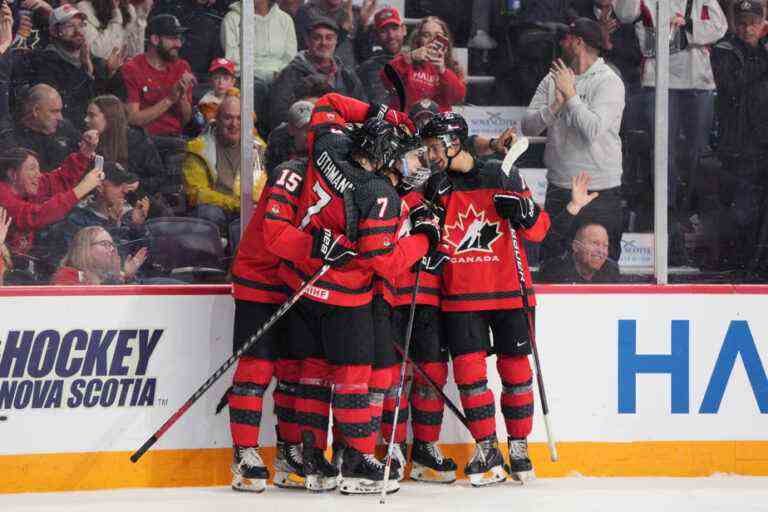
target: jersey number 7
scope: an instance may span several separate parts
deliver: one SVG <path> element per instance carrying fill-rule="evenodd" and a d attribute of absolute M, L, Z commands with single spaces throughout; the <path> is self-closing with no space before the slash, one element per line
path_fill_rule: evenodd
<path fill-rule="evenodd" d="M 313 191 L 318 196 L 318 200 L 308 209 L 299 227 L 302 231 L 310 222 L 311 217 L 317 214 L 326 206 L 331 202 L 331 195 L 323 189 L 319 182 L 315 182 L 313 186 Z"/>

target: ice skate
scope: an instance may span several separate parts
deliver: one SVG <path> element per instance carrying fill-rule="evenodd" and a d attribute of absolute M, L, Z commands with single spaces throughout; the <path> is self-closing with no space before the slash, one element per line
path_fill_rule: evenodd
<path fill-rule="evenodd" d="M 381 494 L 382 486 L 386 484 L 386 493 L 393 493 L 400 489 L 394 469 L 395 460 L 393 460 L 388 482 L 384 483 L 384 464 L 371 454 L 364 454 L 351 447 L 346 447 L 344 451 L 341 473 L 340 490 L 342 494 Z"/>
<path fill-rule="evenodd" d="M 512 479 L 521 483 L 525 483 L 536 478 L 528 452 L 527 439 L 522 439 L 508 438 L 509 450 L 509 474 Z"/>
<path fill-rule="evenodd" d="M 274 464 L 274 469 L 275 473 L 274 480 L 275 485 L 282 488 L 305 488 L 305 480 L 302 457 L 302 449 L 300 444 L 289 444 L 284 442 L 278 441 L 277 446 L 277 452 Z"/>
<path fill-rule="evenodd" d="M 233 476 L 231 485 L 234 490 L 259 493 L 265 490 L 269 473 L 262 459 L 257 447 L 249 447 L 235 446 L 233 449 L 233 462 L 231 469 Z"/>
<path fill-rule="evenodd" d="M 308 432 L 303 433 L 303 440 L 302 459 L 305 478 L 305 488 L 314 492 L 323 492 L 333 490 L 337 488 L 339 471 L 325 458 L 323 449 L 314 447 L 314 436 Z"/>
<path fill-rule="evenodd" d="M 452 459 L 444 457 L 436 443 L 431 443 L 414 440 L 412 452 L 411 456 L 412 460 L 412 466 L 410 474 L 411 479 L 423 482 L 448 484 L 453 483 L 456 479 L 456 471 L 457 467 L 455 463 Z"/>
<path fill-rule="evenodd" d="M 505 481 L 507 476 L 504 466 L 504 462 L 503 457 L 498 447 L 498 441 L 494 438 L 490 438 L 477 442 L 473 456 L 465 468 L 465 472 L 469 478 L 472 485 L 476 487 L 485 486 Z"/>

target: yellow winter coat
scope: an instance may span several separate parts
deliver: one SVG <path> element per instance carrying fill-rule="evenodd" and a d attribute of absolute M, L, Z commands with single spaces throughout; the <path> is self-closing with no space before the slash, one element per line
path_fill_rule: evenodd
<path fill-rule="evenodd" d="M 212 129 L 205 133 L 187 143 L 187 151 L 182 168 L 187 199 L 189 208 L 192 208 L 199 204 L 210 204 L 219 206 L 228 212 L 235 212 L 240 210 L 240 176 L 235 177 L 234 194 L 227 194 L 217 191 L 214 186 L 217 180 L 215 136 Z M 263 169 L 254 173 L 253 202 L 257 202 L 266 183 L 266 173 Z M 256 134 L 256 144 L 262 154 L 262 162 L 266 143 Z"/>

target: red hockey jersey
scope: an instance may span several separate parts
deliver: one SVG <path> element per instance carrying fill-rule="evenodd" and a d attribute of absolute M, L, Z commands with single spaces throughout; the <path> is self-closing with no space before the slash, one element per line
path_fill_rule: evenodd
<path fill-rule="evenodd" d="M 497 214 L 492 197 L 497 193 L 515 192 L 530 198 L 531 193 L 518 173 L 514 170 L 509 178 L 504 175 L 498 162 L 478 162 L 469 173 L 449 172 L 433 176 L 427 186 L 428 190 L 439 190 L 441 203 L 447 212 L 440 249 L 450 256 L 450 260 L 443 266 L 442 296 L 441 307 L 442 311 L 477 311 L 522 308 L 522 299 L 509 222 Z M 523 238 L 535 242 L 543 241 L 550 225 L 550 219 L 546 212 L 542 211 L 533 227 L 529 229 L 517 230 L 518 240 Z M 535 298 L 523 243 L 519 243 L 530 305 L 535 305 Z"/>
<path fill-rule="evenodd" d="M 420 235 L 397 241 L 396 233 L 401 212 L 400 198 L 386 179 L 361 168 L 350 159 L 354 145 L 345 126 L 347 122 L 362 122 L 369 117 L 370 105 L 332 92 L 317 101 L 310 123 L 308 142 L 310 161 L 304 185 L 293 222 L 303 231 L 310 232 L 314 228 L 327 228 L 337 233 L 347 233 L 348 222 L 355 232 L 359 257 L 341 268 L 330 269 L 306 294 L 307 298 L 325 303 L 351 307 L 365 305 L 373 298 L 373 273 L 394 279 L 395 274 L 418 260 L 428 249 L 426 236 Z M 308 259 L 299 254 L 286 257 L 278 275 L 295 290 L 321 267 L 322 261 L 315 259 Z"/>
<path fill-rule="evenodd" d="M 311 251 L 312 239 L 307 233 L 298 231 L 293 225 L 293 215 L 295 211 L 295 204 L 301 191 L 307 162 L 306 158 L 282 163 L 272 172 L 264 192 L 240 242 L 232 268 L 234 298 L 256 302 L 278 304 L 285 302 L 291 289 L 278 277 L 278 269 L 281 261 L 278 255 L 280 247 L 289 244 L 308 257 Z M 265 237 L 267 231 L 269 236 Z"/>

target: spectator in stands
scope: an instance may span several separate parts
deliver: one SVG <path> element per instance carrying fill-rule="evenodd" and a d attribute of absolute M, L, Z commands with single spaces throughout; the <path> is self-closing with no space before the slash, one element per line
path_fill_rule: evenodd
<path fill-rule="evenodd" d="M 139 177 L 128 171 L 120 164 L 116 162 L 104 161 L 104 180 L 97 188 L 95 193 L 82 202 L 67 216 L 66 223 L 59 229 L 65 243 L 60 246 L 68 247 L 77 232 L 87 226 L 100 226 L 109 232 L 112 239 L 116 242 L 119 253 L 124 256 L 136 250 L 146 236 L 145 223 L 149 215 L 150 202 L 147 196 L 137 197 L 133 205 L 128 201 L 129 193 L 139 189 L 140 183 Z"/>
<path fill-rule="evenodd" d="M 0 172 L 3 180 L 0 184 L 0 206 L 4 207 L 13 220 L 7 243 L 14 257 L 29 255 L 33 248 L 37 231 L 63 219 L 77 203 L 100 184 L 104 173 L 96 169 L 87 172 L 98 141 L 98 136 L 93 130 L 84 134 L 79 153 L 74 153 L 64 161 L 60 168 L 49 173 L 41 173 L 36 153 L 25 148 L 15 148 L 4 153 L 0 159 Z"/>
<path fill-rule="evenodd" d="M 254 5 L 254 44 L 253 48 L 254 56 L 253 64 L 254 82 L 254 109 L 265 130 L 270 126 L 268 119 L 270 90 L 274 77 L 290 63 L 297 53 L 297 43 L 293 19 L 288 14 L 281 10 L 274 0 L 255 0 Z M 221 31 L 222 44 L 227 59 L 234 62 L 239 71 L 241 45 L 240 36 L 240 25 L 242 2 L 232 3 L 229 13 L 225 16 Z"/>
<path fill-rule="evenodd" d="M 7 124 L 10 120 L 11 114 L 10 94 L 11 90 L 11 76 L 12 64 L 9 49 L 14 40 L 12 11 L 7 3 L 0 5 L 0 127 Z"/>
<path fill-rule="evenodd" d="M 413 104 L 425 98 L 435 100 L 443 111 L 448 111 L 454 105 L 464 101 L 466 90 L 462 69 L 453 56 L 453 45 L 451 33 L 444 21 L 436 17 L 428 16 L 420 21 L 415 30 L 411 39 L 411 52 L 398 54 L 390 63 L 399 74 L 406 90 L 406 110 L 410 109 Z M 386 87 L 391 88 L 391 84 L 382 71 L 380 75 Z M 398 100 L 391 95 L 389 104 L 399 109 Z"/>
<path fill-rule="evenodd" d="M 403 23 L 398 10 L 392 7 L 385 7 L 375 14 L 373 24 L 379 49 L 374 51 L 373 55 L 358 67 L 357 73 L 364 85 L 369 102 L 384 104 L 389 103 L 389 94 L 380 77 L 380 73 L 384 66 L 393 59 L 401 52 L 407 32 L 407 28 Z"/>
<path fill-rule="evenodd" d="M 12 9 L 17 31 L 17 36 L 13 42 L 13 48 L 26 49 L 35 49 L 45 47 L 48 43 L 48 22 L 53 10 L 52 4 L 57 4 L 60 2 L 48 2 L 41 0 L 19 0 L 11 2 L 6 2 Z"/>
<path fill-rule="evenodd" d="M 215 119 L 218 108 L 221 102 L 226 96 L 236 85 L 235 64 L 231 61 L 225 58 L 218 58 L 213 60 L 208 70 L 211 78 L 213 89 L 206 92 L 198 103 L 198 109 L 203 115 L 208 123 Z"/>
<path fill-rule="evenodd" d="M 430 99 L 423 99 L 413 104 L 408 112 L 409 117 L 417 129 L 421 129 L 434 115 L 440 112 L 439 105 L 434 101 Z"/>
<path fill-rule="evenodd" d="M 629 96 L 640 89 L 642 56 L 636 34 L 634 25 L 630 23 L 622 23 L 616 16 L 613 6 L 616 0 L 586 0 L 575 6 L 575 11 L 578 16 L 588 18 L 598 22 L 603 30 L 603 45 L 604 49 L 603 56 L 607 63 L 614 65 L 620 73 Z"/>
<path fill-rule="evenodd" d="M 149 195 L 153 206 L 162 211 L 154 210 L 152 216 L 166 216 L 170 213 L 161 195 L 165 187 L 171 183 L 156 147 L 151 138 L 141 129 L 129 125 L 123 102 L 113 94 L 95 97 L 88 108 L 86 122 L 89 129 L 96 130 L 100 135 L 97 152 L 107 161 L 117 162 L 136 175 L 141 182 L 142 189 Z"/>
<path fill-rule="evenodd" d="M 564 211 L 559 214 L 559 223 L 562 227 L 565 240 L 570 243 L 570 251 L 550 258 L 543 262 L 539 277 L 542 282 L 583 283 L 581 282 L 617 282 L 619 277 L 618 260 L 608 259 L 609 237 L 606 228 L 601 224 L 589 221 L 580 215 L 581 211 L 596 199 L 600 193 L 588 191 L 591 179 L 588 173 L 582 172 L 571 179 L 570 199 Z"/>
<path fill-rule="evenodd" d="M 672 0 L 669 4 L 672 33 L 670 44 L 669 73 L 669 158 L 670 166 L 668 190 L 669 203 L 671 211 L 670 226 L 673 232 L 678 231 L 674 225 L 690 228 L 692 179 L 694 180 L 699 159 L 708 142 L 713 119 L 715 86 L 710 60 L 710 46 L 723 37 L 727 29 L 727 21 L 723 12 L 716 0 Z M 616 0 L 614 7 L 616 16 L 624 23 L 635 23 L 636 32 L 644 59 L 642 81 L 644 92 L 640 112 L 645 113 L 644 123 L 646 130 L 652 137 L 654 132 L 655 78 L 655 55 L 657 0 Z M 671 252 L 670 263 L 675 266 L 687 263 L 687 254 Z"/>
<path fill-rule="evenodd" d="M 183 165 L 183 172 L 186 191 L 189 206 L 193 208 L 192 215 L 216 223 L 225 234 L 229 230 L 230 240 L 237 238 L 239 227 L 240 195 L 241 147 L 240 143 L 241 125 L 240 100 L 238 96 L 228 96 L 220 105 L 215 123 L 212 128 L 201 136 L 189 142 Z M 258 199 L 264 186 L 267 174 L 263 172 L 254 177 L 253 201 Z"/>
<path fill-rule="evenodd" d="M 152 135 L 180 136 L 184 127 L 192 117 L 192 88 L 197 82 L 187 62 L 179 57 L 183 36 L 187 29 L 181 26 L 177 18 L 170 15 L 157 15 L 150 19 L 147 31 L 149 36 L 147 52 L 131 59 L 123 66 L 122 73 L 126 88 L 128 119 L 132 125 L 144 128 Z"/>
<path fill-rule="evenodd" d="M 539 276 L 539 282 L 584 284 L 593 283 L 617 283 L 620 279 L 619 267 L 615 261 L 608 259 L 609 236 L 604 226 L 596 223 L 587 223 L 579 228 L 572 242 L 571 253 L 543 262 Z"/>
<path fill-rule="evenodd" d="M 81 229 L 74 235 L 68 250 L 51 282 L 54 285 L 85 285 L 124 284 L 133 281 L 139 269 L 146 259 L 147 255 L 147 247 L 139 249 L 134 255 L 127 257 L 122 265 L 115 243 L 108 231 L 99 226 L 90 226 Z"/>
<path fill-rule="evenodd" d="M 69 121 L 63 118 L 62 112 L 63 106 L 62 99 L 58 92 L 50 86 L 45 84 L 39 84 L 30 88 L 23 99 L 14 122 L 0 130 L 0 145 L 5 149 L 20 147 L 30 149 L 38 155 L 39 164 L 42 171 L 47 172 L 59 167 L 66 157 L 77 150 L 80 139 L 80 134 Z"/>
<path fill-rule="evenodd" d="M 4 278 L 6 273 L 13 268 L 10 252 L 5 242 L 12 220 L 4 208 L 0 206 L 0 286 L 4 285 Z"/>
<path fill-rule="evenodd" d="M 304 0 L 278 0 L 278 4 L 281 9 L 295 19 L 297 13 L 300 6 L 304 4 Z"/>
<path fill-rule="evenodd" d="M 768 190 L 768 181 L 765 177 L 765 167 L 768 154 L 768 136 L 764 130 L 768 121 L 768 55 L 763 6 L 759 0 L 744 0 L 735 4 L 735 34 L 729 34 L 713 47 L 711 59 L 717 91 L 716 111 L 720 129 L 720 139 L 717 152 L 725 170 L 720 178 L 719 197 L 726 210 L 719 217 L 721 244 L 720 268 L 744 268 L 755 252 L 764 210 L 764 199 Z"/>
<path fill-rule="evenodd" d="M 46 48 L 29 52 L 15 62 L 13 73 L 15 82 L 20 86 L 29 86 L 41 83 L 51 85 L 61 95 L 63 102 L 63 116 L 82 130 L 87 104 L 99 91 L 106 90 L 109 86 L 109 79 L 117 70 L 120 64 L 118 56 L 105 60 L 92 56 L 89 45 L 85 39 L 85 15 L 70 4 L 65 3 L 54 10 L 50 18 L 50 42 Z"/>
<path fill-rule="evenodd" d="M 5 1 L 0 8 L 0 55 L 5 54 L 6 52 L 11 46 L 14 40 L 13 25 L 13 14 L 9 5 Z"/>
<path fill-rule="evenodd" d="M 273 86 L 270 100 L 271 106 L 270 124 L 274 127 L 285 121 L 289 107 L 302 96 L 298 95 L 308 87 L 308 82 L 325 82 L 335 92 L 363 100 L 367 99 L 363 87 L 356 73 L 345 66 L 339 58 L 334 56 L 339 28 L 335 21 L 328 18 L 318 18 L 309 25 L 309 49 L 300 51 L 287 67 L 278 75 Z"/>
<path fill-rule="evenodd" d="M 368 58 L 370 54 L 371 39 L 365 29 L 374 13 L 376 8 L 376 0 L 363 0 L 361 7 L 353 5 L 352 0 L 309 0 L 299 7 L 295 17 L 297 37 L 300 49 L 307 49 L 311 47 L 310 36 L 317 19 L 326 18 L 333 20 L 338 28 L 338 39 L 335 48 L 335 55 L 348 67 L 354 69 L 358 63 Z"/>
<path fill-rule="evenodd" d="M 153 0 L 141 0 L 137 3 L 126 0 L 82 0 L 75 5 L 86 17 L 86 22 L 84 30 L 86 40 L 89 45 L 93 55 L 105 60 L 117 56 L 121 66 L 126 58 L 131 58 L 144 52 L 145 32 L 149 11 L 152 7 Z"/>
<path fill-rule="evenodd" d="M 548 182 L 545 208 L 553 220 L 550 232 L 542 244 L 542 259 L 560 256 L 566 249 L 566 227 L 559 221 L 571 195 L 572 178 L 582 171 L 588 171 L 592 178 L 592 190 L 600 191 L 599 197 L 583 212 L 584 219 L 605 225 L 611 240 L 610 258 L 619 259 L 622 227 L 621 189 L 622 157 L 619 133 L 625 102 L 625 91 L 622 79 L 599 57 L 603 44 L 602 30 L 596 21 L 578 17 L 571 25 L 561 41 L 563 59 L 555 61 L 550 72 L 539 85 L 529 108 L 531 113 L 522 120 L 523 133 L 527 135 L 539 135 L 546 130 L 547 136 L 544 158 Z"/>
<path fill-rule="evenodd" d="M 221 30 L 223 16 L 225 12 L 217 8 L 211 0 L 160 0 L 153 11 L 153 15 L 168 14 L 175 16 L 183 26 L 189 29 L 185 34 L 183 44 L 179 54 L 182 58 L 188 62 L 192 70 L 200 82 L 204 84 L 208 79 L 208 68 L 211 61 L 224 55 L 219 37 L 215 37 Z"/>
<path fill-rule="evenodd" d="M 294 103 L 289 110 L 287 121 L 283 123 L 272 131 L 268 140 L 265 161 L 266 172 L 270 173 L 279 165 L 288 160 L 294 159 L 307 158 L 307 130 L 312 111 L 314 107 L 315 97 L 308 100 L 300 100 Z"/>

